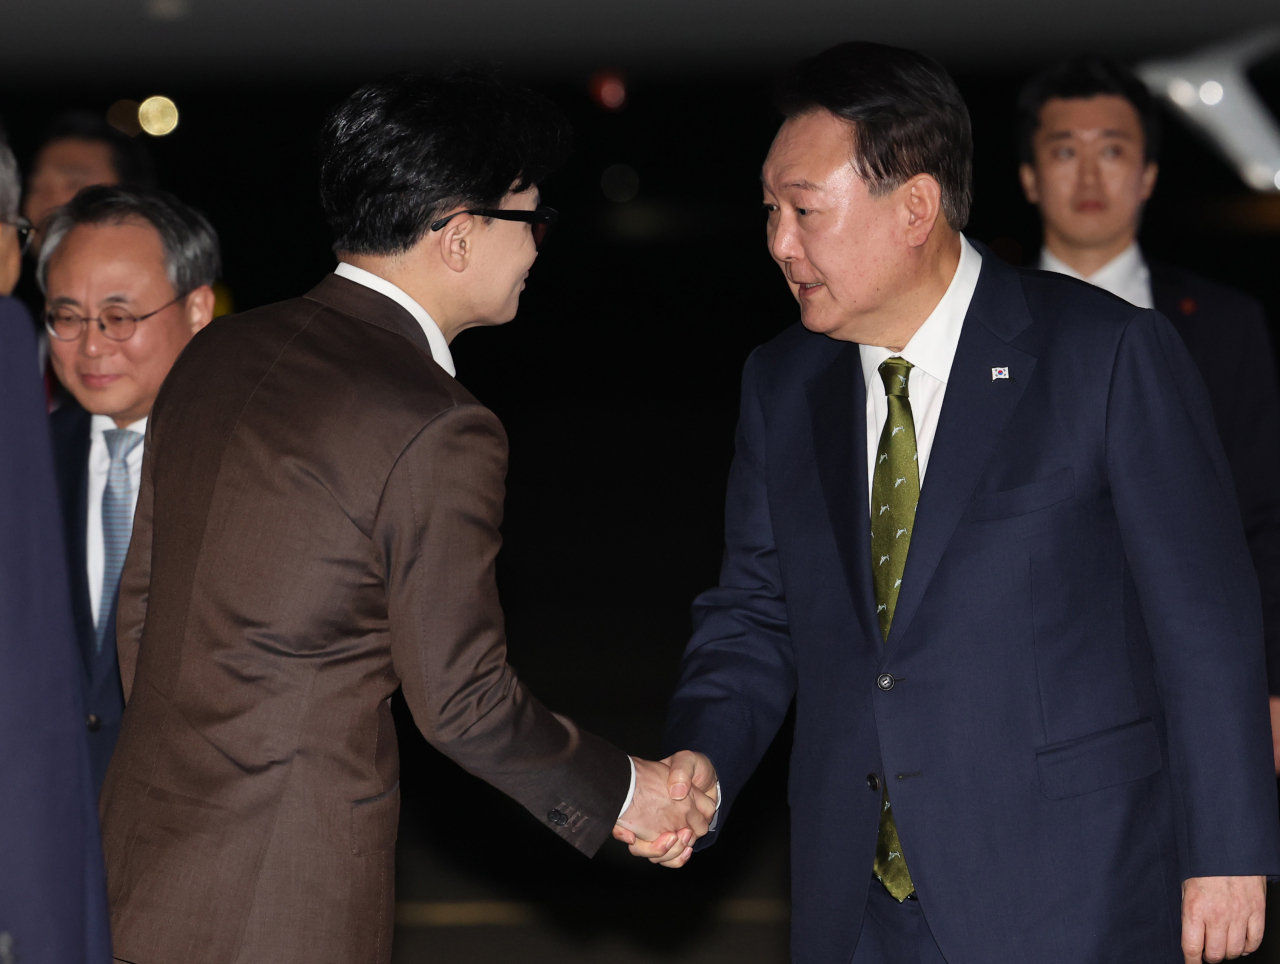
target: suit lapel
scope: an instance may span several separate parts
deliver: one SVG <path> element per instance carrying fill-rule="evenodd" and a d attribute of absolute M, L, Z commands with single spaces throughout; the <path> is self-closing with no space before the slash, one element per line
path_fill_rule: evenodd
<path fill-rule="evenodd" d="M 948 381 L 942 410 L 926 470 L 901 589 L 889 639 L 890 645 L 908 630 L 949 541 L 1008 420 L 1020 400 L 1037 362 L 1035 357 L 1012 347 L 1008 342 L 1031 322 L 1017 274 L 983 248 L 984 262 L 979 282 L 965 320 Z M 993 379 L 992 368 L 1009 368 L 1009 378 Z"/>
<path fill-rule="evenodd" d="M 817 467 L 825 500 L 856 613 L 866 638 L 882 645 L 875 607 L 870 568 L 870 528 L 866 457 L 866 392 L 858 346 L 850 343 L 844 346 L 832 364 L 808 384 L 808 394 Z"/>

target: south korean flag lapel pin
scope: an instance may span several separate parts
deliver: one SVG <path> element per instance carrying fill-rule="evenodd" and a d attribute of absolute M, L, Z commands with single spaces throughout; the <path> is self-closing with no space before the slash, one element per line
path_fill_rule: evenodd
<path fill-rule="evenodd" d="M 991 370 L 991 377 L 993 381 L 1001 379 L 1010 380 L 1010 369 L 1005 365 L 1004 367 L 993 367 Z"/>

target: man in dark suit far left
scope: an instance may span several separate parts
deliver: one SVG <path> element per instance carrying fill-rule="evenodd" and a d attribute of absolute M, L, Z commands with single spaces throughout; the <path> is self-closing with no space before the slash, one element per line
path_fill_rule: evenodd
<path fill-rule="evenodd" d="M 50 417 L 72 595 L 72 612 L 85 670 L 87 728 L 95 787 L 100 788 L 118 736 L 124 704 L 115 644 L 116 605 L 120 573 L 132 528 L 146 424 L 153 402 L 174 361 L 193 335 L 211 320 L 220 258 L 216 232 L 202 216 L 168 194 L 109 186 L 87 187 L 49 219 L 36 275 L 47 300 L 46 320 L 53 371 L 70 396 Z"/>
<path fill-rule="evenodd" d="M 19 274 L 23 247 L 29 240 L 31 227 L 18 216 L 19 180 L 12 153 L 0 139 L 0 452 L 0 626 L 0 963 L 106 964 L 111 956 L 102 855 L 85 739 L 80 724 L 83 707 L 72 629 L 66 606 L 67 590 L 64 560 L 47 533 L 57 526 L 58 513 L 33 328 L 28 312 L 11 294 Z"/>

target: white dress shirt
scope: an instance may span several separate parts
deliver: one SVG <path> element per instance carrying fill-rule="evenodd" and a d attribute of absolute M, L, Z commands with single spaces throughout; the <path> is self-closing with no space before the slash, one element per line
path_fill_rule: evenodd
<path fill-rule="evenodd" d="M 102 527 L 102 501 L 110 467 L 110 456 L 104 434 L 106 430 L 118 428 L 115 422 L 110 416 L 92 415 L 88 466 L 87 568 L 88 582 L 93 622 L 97 625 L 102 598 L 104 563 L 104 541 Z M 138 497 L 144 444 L 139 444 L 126 456 L 131 488 L 131 521 Z M 147 417 L 126 426 L 127 430 L 145 435 Z"/>
<path fill-rule="evenodd" d="M 402 306 L 418 322 L 427 338 L 434 362 L 451 376 L 457 377 L 450 349 L 439 327 L 424 308 L 400 288 L 384 278 L 345 262 L 340 262 L 334 273 L 339 276 L 363 285 L 384 295 Z M 628 757 L 631 772 L 629 789 L 619 814 L 619 819 L 629 807 L 634 796 L 636 781 L 635 761 Z M 99 533 L 99 555 L 101 558 L 101 537 Z M 101 563 L 99 563 L 99 584 L 101 580 Z"/>
<path fill-rule="evenodd" d="M 424 308 L 400 288 L 380 276 L 342 261 L 335 270 L 334 274 L 360 284 L 384 295 L 405 308 L 421 327 L 427 339 L 434 362 L 450 375 L 457 377 L 450 349 L 439 327 Z"/>
<path fill-rule="evenodd" d="M 1044 270 L 1060 273 L 1092 284 L 1117 296 L 1140 308 L 1153 309 L 1154 305 L 1149 269 L 1138 246 L 1135 242 L 1092 275 L 1085 277 L 1044 248 L 1041 253 L 1039 267 Z"/>
<path fill-rule="evenodd" d="M 860 355 L 866 387 L 868 510 L 880 437 L 887 417 L 887 397 L 878 368 L 889 357 L 902 357 L 913 365 L 909 375 L 908 389 L 917 442 L 919 482 L 922 488 L 951 369 L 961 332 L 981 271 L 982 256 L 962 235 L 960 259 L 954 275 L 944 295 L 932 312 L 899 353 L 885 347 L 860 345 Z"/>

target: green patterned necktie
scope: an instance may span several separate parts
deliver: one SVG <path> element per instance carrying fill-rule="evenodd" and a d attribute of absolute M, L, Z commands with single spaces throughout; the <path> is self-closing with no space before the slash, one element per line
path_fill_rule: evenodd
<path fill-rule="evenodd" d="M 888 413 L 878 447 L 873 477 L 871 533 L 872 568 L 878 618 L 883 637 L 887 640 L 901 587 L 919 495 L 919 479 L 916 435 L 908 391 L 909 373 L 913 366 L 903 358 L 893 357 L 883 362 L 878 369 L 885 388 Z M 893 897 L 901 901 L 915 891 L 905 860 L 887 794 L 886 779 L 873 871 Z"/>

